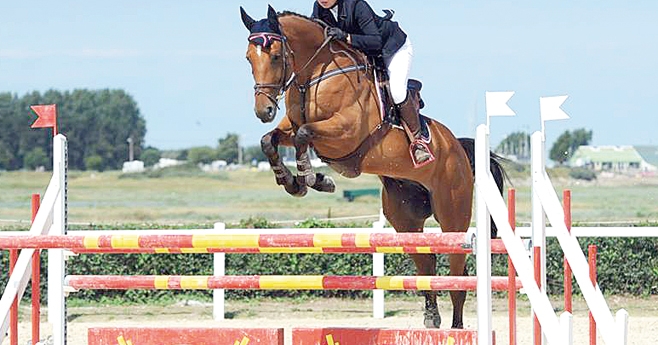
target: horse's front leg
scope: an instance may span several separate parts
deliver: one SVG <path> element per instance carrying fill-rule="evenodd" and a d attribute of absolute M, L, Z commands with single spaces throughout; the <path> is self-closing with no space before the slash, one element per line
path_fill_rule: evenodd
<path fill-rule="evenodd" d="M 264 135 L 261 139 L 261 149 L 268 159 L 271 167 L 275 175 L 276 183 L 283 186 L 286 191 L 291 195 L 300 197 L 306 195 L 306 186 L 300 186 L 295 179 L 293 175 L 290 171 L 284 164 L 278 152 L 279 143 L 285 146 L 292 146 L 292 130 L 286 130 L 284 120 L 282 123 L 275 129 Z"/>
<path fill-rule="evenodd" d="M 332 178 L 323 174 L 314 172 L 312 166 L 309 155 L 309 146 L 312 140 L 317 134 L 317 123 L 300 126 L 294 138 L 294 143 L 296 150 L 297 176 L 296 180 L 299 185 L 304 185 L 312 188 L 318 191 L 325 192 L 335 192 L 335 183 Z"/>

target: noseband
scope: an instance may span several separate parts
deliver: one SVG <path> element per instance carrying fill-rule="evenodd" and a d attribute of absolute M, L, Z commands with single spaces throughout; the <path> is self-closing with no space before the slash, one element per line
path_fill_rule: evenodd
<path fill-rule="evenodd" d="M 292 51 L 289 47 L 285 36 L 279 34 L 267 32 L 252 33 L 248 39 L 250 42 L 263 47 L 269 47 L 273 41 L 278 41 L 282 43 L 282 57 L 283 71 L 281 79 L 278 83 L 255 83 L 254 88 L 255 94 L 256 96 L 260 94 L 264 95 L 279 109 L 278 103 L 291 83 L 286 83 L 286 77 L 288 70 L 288 60 L 287 62 L 289 51 L 292 53 Z M 276 97 L 267 92 L 263 91 L 263 89 L 273 89 L 278 90 Z"/>

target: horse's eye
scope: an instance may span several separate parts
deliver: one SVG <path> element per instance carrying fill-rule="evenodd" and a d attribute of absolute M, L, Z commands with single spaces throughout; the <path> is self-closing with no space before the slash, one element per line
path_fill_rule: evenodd
<path fill-rule="evenodd" d="M 248 62 L 251 63 L 251 61 L 249 57 L 247 57 L 249 56 L 245 57 Z"/>
<path fill-rule="evenodd" d="M 273 54 L 271 57 L 272 62 L 276 62 L 280 60 L 281 56 L 280 54 Z"/>

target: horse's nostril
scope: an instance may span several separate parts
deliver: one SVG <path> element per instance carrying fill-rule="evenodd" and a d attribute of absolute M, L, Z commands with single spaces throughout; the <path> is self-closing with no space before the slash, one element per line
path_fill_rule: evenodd
<path fill-rule="evenodd" d="M 268 106 L 267 109 L 267 113 L 268 117 L 273 118 L 276 114 L 276 108 L 275 108 L 272 106 Z"/>

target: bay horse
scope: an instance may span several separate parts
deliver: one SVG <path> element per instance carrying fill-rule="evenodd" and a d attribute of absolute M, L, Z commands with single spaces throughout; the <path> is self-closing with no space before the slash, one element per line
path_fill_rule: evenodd
<path fill-rule="evenodd" d="M 429 145 L 435 157 L 434 162 L 415 169 L 408 149 L 409 143 L 405 131 L 382 120 L 383 113 L 373 72 L 365 55 L 343 42 L 333 40 L 325 35 L 326 25 L 290 11 L 279 14 L 269 5 L 267 18 L 255 21 L 240 7 L 243 23 L 250 32 L 246 58 L 250 64 L 255 82 L 255 114 L 264 123 L 272 122 L 277 114 L 279 98 L 285 96 L 286 113 L 275 129 L 263 136 L 261 144 L 275 174 L 276 182 L 293 196 L 305 196 L 308 187 L 323 192 L 333 192 L 336 186 L 330 177 L 313 172 L 308 155 L 309 145 L 333 169 L 347 177 L 356 177 L 363 173 L 378 175 L 383 185 L 381 198 L 384 216 L 398 232 L 422 232 L 426 219 L 433 215 L 444 232 L 466 232 L 471 221 L 474 180 L 474 148 L 472 139 L 458 140 L 447 127 L 437 121 L 426 118 L 431 139 Z M 435 291 L 426 291 L 425 296 L 424 325 L 429 328 L 440 328 L 441 319 L 437 304 Z M 436 275 L 436 256 L 432 254 L 410 254 L 419 275 Z M 453 308 L 452 328 L 463 328 L 463 308 L 466 296 L 465 291 L 450 291 Z M 295 147 L 298 173 L 295 177 L 284 164 L 277 151 L 279 145 Z M 466 256 L 462 254 L 449 254 L 450 275 L 466 276 Z M 503 168 L 494 154 L 491 163 L 492 171 L 502 193 Z M 418 93 L 410 93 L 416 102 L 421 102 Z"/>

